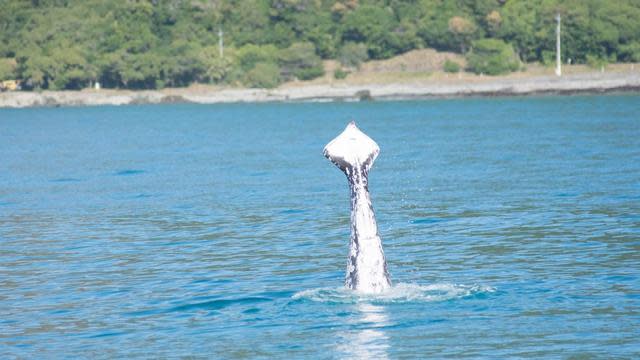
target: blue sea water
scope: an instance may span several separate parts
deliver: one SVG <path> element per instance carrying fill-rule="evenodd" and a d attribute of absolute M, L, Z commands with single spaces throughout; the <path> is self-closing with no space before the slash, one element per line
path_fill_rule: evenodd
<path fill-rule="evenodd" d="M 636 95 L 467 99 L 350 103 L 299 103 L 0 109 L 0 358 L 488 358 L 556 358 L 561 359 L 640 358 L 640 97 Z M 350 119 L 380 144 L 381 153 L 370 174 L 370 189 L 394 287 L 389 293 L 368 297 L 343 289 L 349 233 L 349 195 L 345 177 L 321 155 L 323 146 L 341 131 Z"/>

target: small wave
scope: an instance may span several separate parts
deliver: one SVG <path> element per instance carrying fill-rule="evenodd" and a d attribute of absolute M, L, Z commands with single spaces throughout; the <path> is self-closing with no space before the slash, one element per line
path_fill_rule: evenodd
<path fill-rule="evenodd" d="M 145 172 L 144 170 L 134 169 L 125 169 L 123 170 L 118 171 L 113 175 L 120 176 L 125 176 L 141 174 Z"/>
<path fill-rule="evenodd" d="M 58 183 L 75 182 L 80 182 L 81 180 L 81 179 L 70 177 L 65 177 L 61 178 L 58 178 L 50 180 L 50 182 Z"/>
<path fill-rule="evenodd" d="M 149 198 L 153 197 L 153 195 L 142 193 L 140 194 L 131 196 L 132 199 L 142 199 Z"/>
<path fill-rule="evenodd" d="M 202 302 L 192 303 L 176 306 L 170 309 L 169 312 L 193 311 L 194 310 L 217 310 L 225 308 L 233 305 L 240 304 L 252 304 L 272 301 L 272 299 L 263 297 L 247 297 L 243 298 L 225 299 L 220 299 Z"/>
<path fill-rule="evenodd" d="M 446 219 L 432 218 L 420 218 L 418 219 L 413 219 L 409 221 L 412 224 L 430 224 L 442 222 L 446 221 Z"/>
<path fill-rule="evenodd" d="M 285 209 L 287 210 L 282 210 L 278 213 L 285 214 L 297 214 L 304 213 L 308 210 L 296 209 Z"/>
<path fill-rule="evenodd" d="M 368 294 L 355 291 L 343 287 L 337 288 L 322 288 L 306 290 L 296 293 L 291 297 L 295 300 L 301 299 L 320 302 L 337 303 L 358 303 L 362 302 L 375 303 L 395 303 L 418 302 L 437 302 L 463 298 L 495 292 L 496 288 L 481 285 L 441 284 L 421 285 L 405 283 L 400 283 L 393 286 L 388 290 L 378 294 Z"/>

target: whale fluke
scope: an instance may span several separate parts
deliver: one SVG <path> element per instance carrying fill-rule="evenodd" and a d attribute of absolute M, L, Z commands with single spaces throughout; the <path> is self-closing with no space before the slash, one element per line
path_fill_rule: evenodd
<path fill-rule="evenodd" d="M 368 136 L 358 129 L 354 121 L 351 121 L 342 133 L 326 145 L 324 149 L 324 155 L 344 172 L 351 167 L 361 166 L 368 171 L 377 157 L 380 150 L 378 145 Z"/>
<path fill-rule="evenodd" d="M 368 189 L 368 173 L 379 153 L 379 145 L 360 130 L 352 120 L 347 126 L 343 132 L 325 146 L 323 154 L 347 175 L 351 197 L 351 234 L 345 284 L 348 288 L 369 293 L 377 293 L 383 291 L 391 286 L 385 258 Z"/>

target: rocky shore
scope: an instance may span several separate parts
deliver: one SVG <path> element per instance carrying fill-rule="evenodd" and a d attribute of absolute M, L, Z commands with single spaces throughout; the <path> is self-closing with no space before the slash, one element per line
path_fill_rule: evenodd
<path fill-rule="evenodd" d="M 198 103 L 202 104 L 248 102 L 317 101 L 346 101 L 476 96 L 505 96 L 516 95 L 596 93 L 619 91 L 640 91 L 640 72 L 621 72 L 597 73 L 574 74 L 558 77 L 546 75 L 516 78 L 500 78 L 484 77 L 480 79 L 467 80 L 454 77 L 446 81 L 427 81 L 375 84 L 361 84 L 357 85 L 339 82 L 328 84 L 313 84 L 297 83 L 285 85 L 275 89 L 246 89 L 205 87 L 178 89 L 166 89 L 155 91 L 98 90 L 67 91 L 17 92 L 8 92 L 0 93 L 0 107 L 9 108 L 18 108 L 38 106 L 80 106 L 179 103 Z"/>

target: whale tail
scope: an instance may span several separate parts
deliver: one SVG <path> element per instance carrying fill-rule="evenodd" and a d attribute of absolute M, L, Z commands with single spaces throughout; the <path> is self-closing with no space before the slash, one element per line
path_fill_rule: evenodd
<path fill-rule="evenodd" d="M 391 286 L 385 258 L 368 187 L 368 173 L 380 150 L 376 142 L 358 129 L 354 122 L 350 122 L 343 132 L 326 145 L 323 152 L 326 157 L 345 173 L 349 184 L 351 199 L 351 232 L 345 284 L 348 288 L 369 293 L 379 293 Z"/>
<path fill-rule="evenodd" d="M 323 153 L 327 158 L 345 173 L 350 169 L 357 168 L 362 168 L 366 173 L 370 169 L 378 155 L 380 150 L 376 142 L 359 130 L 354 121 L 351 121 L 347 126 L 344 131 L 325 146 Z"/>

